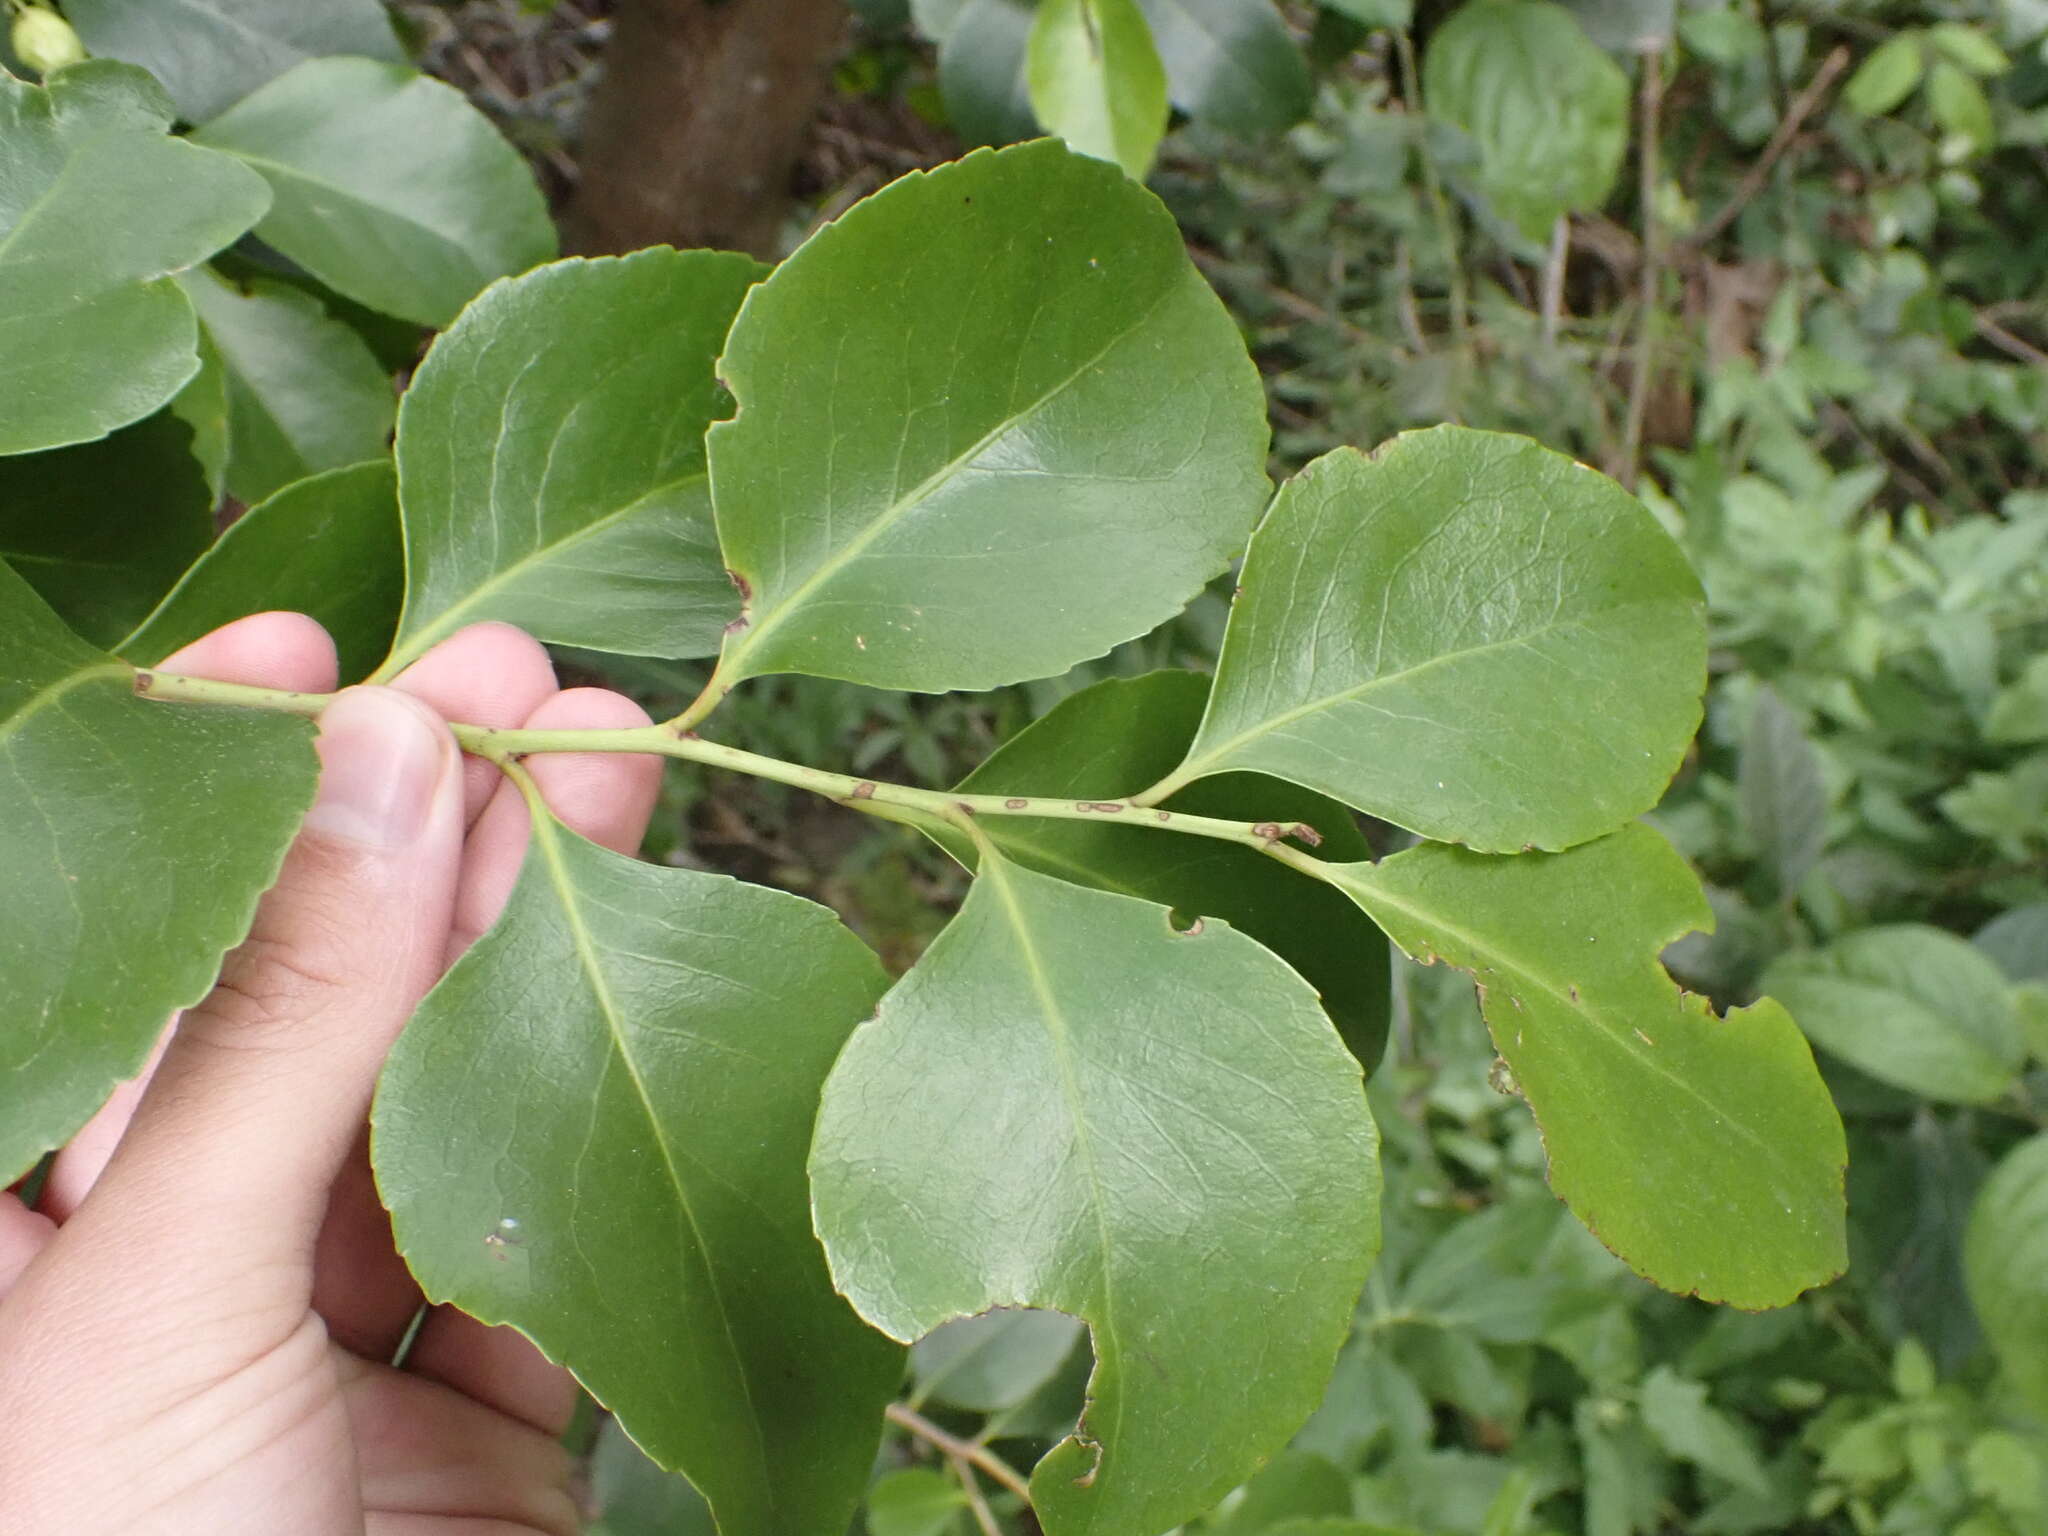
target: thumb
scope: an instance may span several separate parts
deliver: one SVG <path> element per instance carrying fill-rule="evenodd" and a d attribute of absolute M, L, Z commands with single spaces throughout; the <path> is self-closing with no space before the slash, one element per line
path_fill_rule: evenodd
<path fill-rule="evenodd" d="M 228 958 L 214 993 L 185 1014 L 111 1164 L 58 1240 L 64 1250 L 108 1245 L 153 1256 L 157 1307 L 176 1306 L 164 1284 L 193 1295 L 235 1296 L 239 1305 L 296 1326 L 307 1305 L 315 1240 L 333 1182 L 364 1121 L 378 1071 L 392 1041 L 438 974 L 450 924 L 463 827 L 460 759 L 446 727 L 427 705 L 394 690 L 357 687 L 339 695 L 320 720 L 321 775 L 316 800 L 244 944 Z"/>

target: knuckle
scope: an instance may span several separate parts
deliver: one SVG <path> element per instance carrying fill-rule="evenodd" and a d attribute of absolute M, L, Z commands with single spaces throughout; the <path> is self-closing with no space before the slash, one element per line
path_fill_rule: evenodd
<path fill-rule="evenodd" d="M 196 1023 L 210 1043 L 227 1047 L 270 1048 L 281 1031 L 330 1011 L 351 986 L 336 950 L 324 943 L 306 944 L 253 933 L 227 960 L 212 994 L 188 1016 L 183 1028 L 188 1034 Z"/>

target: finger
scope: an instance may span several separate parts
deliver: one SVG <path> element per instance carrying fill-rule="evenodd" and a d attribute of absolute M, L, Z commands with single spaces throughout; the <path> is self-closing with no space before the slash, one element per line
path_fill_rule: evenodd
<path fill-rule="evenodd" d="M 500 728 L 517 726 L 557 689 L 555 675 L 545 649 L 525 632 L 505 623 L 489 622 L 467 627 L 441 643 L 397 676 L 392 685 L 429 703 L 446 720 Z M 488 762 L 474 758 L 464 761 L 465 824 L 473 824 L 488 802 L 501 776 Z"/>
<path fill-rule="evenodd" d="M 310 617 L 292 612 L 265 612 L 232 622 L 170 655 L 160 664 L 162 670 L 231 683 L 315 693 L 329 692 L 336 686 L 337 666 L 335 647 L 324 629 Z M 61 1151 L 53 1163 L 36 1208 L 59 1223 L 69 1218 L 95 1182 L 121 1139 L 168 1039 L 169 1029 L 159 1039 L 141 1074 L 118 1087 L 108 1101 Z"/>
<path fill-rule="evenodd" d="M 4 1299 L 16 1281 L 43 1250 L 56 1232 L 56 1225 L 50 1218 L 28 1209 L 14 1194 L 0 1194 L 0 1299 Z"/>
<path fill-rule="evenodd" d="M 532 1343 L 512 1329 L 487 1327 L 453 1308 L 439 1307 L 424 1322 L 407 1361 L 408 1371 L 448 1385 L 554 1435 L 565 1429 L 576 1403 L 576 1387 L 567 1372 L 547 1362 Z M 529 757 L 526 767 L 553 812 L 574 831 L 618 852 L 631 853 L 642 839 L 660 792 L 662 758 L 640 754 L 547 754 Z M 531 830 L 524 798 L 509 781 L 500 788 L 469 838 L 451 942 L 458 950 L 495 921 L 514 885 Z M 627 729 L 650 723 L 642 708 L 620 695 L 594 688 L 561 692 L 538 707 L 524 723 L 530 729 Z"/>
<path fill-rule="evenodd" d="M 660 793 L 663 759 L 654 755 L 610 753 L 548 753 L 530 756 L 523 765 L 561 822 L 598 844 L 629 855 L 639 846 Z M 452 930 L 450 961 L 495 922 L 516 882 L 529 837 L 529 821 L 524 796 L 506 779 L 473 827 L 468 841 Z M 625 696 L 602 689 L 585 688 L 563 691 L 544 701 L 522 723 L 526 729 L 568 730 L 631 729 L 652 723 L 644 710 Z"/>
<path fill-rule="evenodd" d="M 43 1274 L 74 1258 L 84 1275 L 130 1268 L 133 1254 L 149 1254 L 152 1263 L 115 1308 L 192 1309 L 217 1321 L 215 1343 L 231 1348 L 285 1336 L 302 1321 L 310 1287 L 313 1244 L 336 1172 L 355 1142 L 387 1047 L 438 973 L 452 906 L 461 834 L 460 782 L 452 739 L 427 705 L 392 690 L 360 687 L 341 694 L 322 717 L 320 790 L 275 887 L 261 902 L 249 939 L 227 960 L 217 990 L 186 1013 L 126 1134 L 92 1195 L 61 1231 Z"/>

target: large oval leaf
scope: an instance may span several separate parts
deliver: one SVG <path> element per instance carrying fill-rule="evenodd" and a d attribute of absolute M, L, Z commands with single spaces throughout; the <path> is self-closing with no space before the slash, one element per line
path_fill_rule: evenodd
<path fill-rule="evenodd" d="M 221 364 L 228 425 L 227 487 L 237 499 L 251 505 L 308 475 L 381 457 L 387 452 L 398 404 L 391 380 L 357 332 L 330 315 L 314 296 L 278 280 L 252 279 L 240 286 L 202 269 L 179 279 Z"/>
<path fill-rule="evenodd" d="M 1169 116 L 1166 78 L 1146 20 L 1134 0 L 1041 0 L 1029 38 L 1027 82 L 1033 111 L 1042 127 L 1082 153 L 1118 164 L 1133 178 L 1141 181 L 1149 171 Z"/>
<path fill-rule="evenodd" d="M 323 624 L 335 641 L 342 682 L 359 680 L 383 656 L 396 620 L 402 581 L 395 475 L 389 460 L 378 460 L 301 479 L 245 513 L 200 557 L 134 632 L 112 647 L 131 660 L 151 664 L 220 626 L 252 613 L 280 609 L 307 613 Z"/>
<path fill-rule="evenodd" d="M 73 636 L 11 570 L 0 564 L 0 807 L 0 1020 L 0 1078 L 7 1083 L 7 1113 L 0 1117 L 0 1184 L 7 1183 L 78 1128 L 122 1079 L 135 1075 L 174 1011 L 197 1001 L 211 988 L 223 953 L 241 940 L 312 798 L 317 769 L 311 722 L 271 712 L 154 704 L 138 697 L 135 670 Z"/>
<path fill-rule="evenodd" d="M 547 641 L 634 654 L 680 657 L 713 653 L 738 604 L 716 545 L 705 477 L 704 429 L 729 407 L 712 367 L 733 315 L 761 268 L 745 255 L 654 248 L 623 258 L 563 261 L 492 287 L 433 345 L 403 400 L 397 448 L 408 558 L 406 607 L 388 675 L 460 626 L 488 618 L 517 623 Z"/>
<path fill-rule="evenodd" d="M 1169 618 L 1236 553 L 1263 497 L 1267 432 L 1261 386 L 1232 321 L 1193 269 L 1166 209 L 1112 167 L 1040 141 L 902 178 L 814 236 L 746 299 L 720 365 L 740 411 L 709 434 L 713 493 L 725 556 L 749 592 L 745 627 L 727 639 L 720 682 L 789 671 L 910 690 L 982 689 L 1059 672 Z"/>
<path fill-rule="evenodd" d="M 173 110 L 159 87 L 137 68 L 89 60 L 55 74 L 46 90 L 0 73 L 0 364 L 0 453 L 18 453 L 95 439 L 154 412 L 198 369 L 196 321 L 170 275 L 197 263 L 237 238 L 261 217 L 271 198 L 261 179 L 232 159 L 166 136 Z"/>
<path fill-rule="evenodd" d="M 362 58 L 319 58 L 297 65 L 192 134 L 193 141 L 238 155 L 269 181 L 275 200 L 256 230 L 260 237 L 341 294 L 382 312 L 430 326 L 447 326 L 472 296 L 495 278 L 519 272 L 555 255 L 555 235 L 540 193 L 519 155 L 457 90 L 397 64 Z"/>
<path fill-rule="evenodd" d="M 164 84 L 185 120 L 204 123 L 247 93 L 311 56 L 354 55 L 398 61 L 404 57 L 380 0 L 67 0 L 63 10 L 93 54 L 142 65 Z"/>
<path fill-rule="evenodd" d="M 1160 903 L 1188 915 L 1220 918 L 1274 951 L 1317 989 L 1342 1038 L 1369 1072 L 1383 1052 L 1390 1012 L 1388 944 L 1369 918 L 1340 892 L 1296 874 L 1246 846 L 1197 837 L 1166 835 L 1121 816 L 1087 821 L 986 817 L 983 831 L 1005 855 L 1043 873 Z M 1198 674 L 1168 669 L 1135 679 L 1109 679 L 1068 698 L 1001 747 L 957 787 L 966 794 L 1041 796 L 1111 802 L 1156 779 L 1180 760 L 1201 716 L 1209 684 Z M 1232 773 L 1189 786 L 1161 808 L 1244 822 L 1306 822 L 1322 834 L 1321 856 L 1348 861 L 1369 859 L 1370 849 L 1345 808 L 1319 795 L 1262 775 Z M 973 847 L 960 837 L 947 845 L 971 865 Z"/>
<path fill-rule="evenodd" d="M 686 1473 L 712 1504 L 723 1536 L 844 1531 L 869 1475 L 886 1405 L 902 1375 L 903 1352 L 864 1327 L 832 1289 L 810 1224 L 804 1164 L 820 1087 L 840 1046 L 886 985 L 878 962 L 824 909 L 795 897 L 708 874 L 646 865 L 588 844 L 543 816 L 506 913 L 430 994 L 390 1055 L 375 1103 L 373 1149 L 378 1181 L 407 1261 L 427 1293 L 488 1322 L 514 1325 L 571 1368 L 656 1460 Z"/>
<path fill-rule="evenodd" d="M 1217 922 L 1177 934 L 1162 906 L 1055 881 L 989 852 L 960 914 L 849 1043 L 826 1086 L 811 1163 L 814 1205 L 837 1285 L 875 1325 L 903 1340 L 991 1306 L 1042 1305 L 1084 1318 L 1093 1330 L 1096 1366 L 1081 1427 L 1041 1460 L 1031 1481 L 1035 1511 L 1048 1534 L 1159 1532 L 1206 1507 L 1278 1449 L 1318 1402 L 1377 1243 L 1375 1137 L 1353 1061 L 1297 975 L 1252 941 Z M 1246 1327 L 1282 1298 L 1286 1326 Z"/>
<path fill-rule="evenodd" d="M 2027 1051 L 2009 985 L 1995 962 L 1967 940 L 1928 925 L 1897 923 L 1856 931 L 1822 950 L 1785 955 L 1766 972 L 1762 986 L 1792 1009 L 1806 1033 L 1826 1050 L 1876 1078 L 1925 1097 L 1958 1103 L 1992 1103 L 2015 1088 Z"/>
<path fill-rule="evenodd" d="M 1430 838 L 1489 851 L 1563 848 L 1602 834 L 1656 803 L 1698 726 L 1706 650 L 1701 589 L 1682 552 L 1635 499 L 1601 475 L 1524 438 L 1446 427 L 1401 435 L 1369 458 L 1348 449 L 1325 455 L 1285 485 L 1253 541 L 1230 618 L 1210 705 L 1187 760 L 1160 788 L 1167 791 L 1219 770 L 1254 769 L 1307 785 Z"/>
<path fill-rule="evenodd" d="M 942 32 L 925 27 L 926 34 L 939 40 L 937 75 L 949 122 L 965 144 L 977 146 L 1007 144 L 1030 137 L 1036 129 L 1028 88 L 1028 47 L 1035 11 L 1031 0 L 966 0 Z"/>
<path fill-rule="evenodd" d="M 74 631 L 95 644 L 109 647 L 153 608 L 213 539 L 212 497 L 187 425 L 167 409 L 102 439 L 32 455 L 0 457 L 0 553 Z"/>
<path fill-rule="evenodd" d="M 1639 1272 L 1669 1289 L 1752 1308 L 1779 1306 L 1839 1273 L 1846 1262 L 1843 1129 L 1805 1041 L 1783 1008 L 1768 999 L 1717 1019 L 1704 999 L 1681 992 L 1658 963 L 1664 945 L 1713 919 L 1692 873 L 1658 833 L 1638 824 L 1563 854 L 1493 857 L 1427 844 L 1374 865 L 1341 866 L 1334 877 L 1413 958 L 1452 964 L 1474 973 L 1493 1040 L 1534 1112 L 1548 1151 L 1551 1186 L 1599 1238 Z"/>

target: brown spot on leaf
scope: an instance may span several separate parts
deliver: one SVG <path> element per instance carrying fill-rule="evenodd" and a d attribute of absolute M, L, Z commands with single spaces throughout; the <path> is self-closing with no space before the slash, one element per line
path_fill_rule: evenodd
<path fill-rule="evenodd" d="M 1323 835 L 1309 823 L 1295 823 L 1292 834 L 1309 848 L 1319 847 L 1323 841 Z"/>
<path fill-rule="evenodd" d="M 1283 836 L 1283 829 L 1277 822 L 1267 821 L 1255 824 L 1252 829 L 1255 836 L 1268 843 L 1277 843 Z"/>
<path fill-rule="evenodd" d="M 1006 808 L 1010 810 L 1022 810 L 1028 807 L 1030 801 L 1025 798 L 1010 798 L 1005 801 Z"/>
<path fill-rule="evenodd" d="M 855 800 L 871 799 L 875 795 L 876 785 L 871 781 L 859 781 L 851 792 L 851 798 Z"/>
<path fill-rule="evenodd" d="M 751 584 L 742 574 L 735 570 L 728 569 L 727 574 L 730 580 L 739 593 L 743 602 L 751 602 L 752 592 Z"/>

